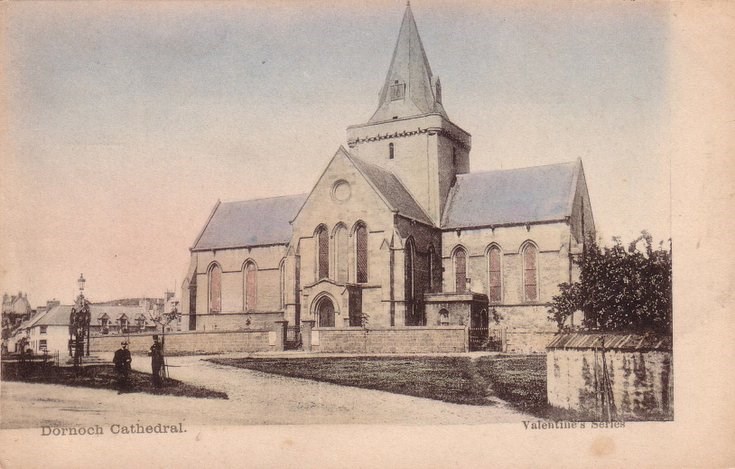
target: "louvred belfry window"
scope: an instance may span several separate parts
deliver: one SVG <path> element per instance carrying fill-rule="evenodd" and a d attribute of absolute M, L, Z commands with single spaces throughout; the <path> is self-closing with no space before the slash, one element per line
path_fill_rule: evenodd
<path fill-rule="evenodd" d="M 362 224 L 357 227 L 355 233 L 356 241 L 356 283 L 367 283 L 368 279 L 368 253 L 367 232 L 367 228 Z"/>
<path fill-rule="evenodd" d="M 317 236 L 318 240 L 318 280 L 324 279 L 329 277 L 329 237 L 327 231 L 324 227 L 321 227 L 318 232 Z"/>
<path fill-rule="evenodd" d="M 393 102 L 393 100 L 400 100 L 404 99 L 405 95 L 405 87 L 406 87 L 405 83 L 398 82 L 396 79 L 392 85 L 391 83 L 390 90 L 390 98 Z"/>
<path fill-rule="evenodd" d="M 502 299 L 502 291 L 501 278 L 502 274 L 501 267 L 501 254 L 500 249 L 496 247 L 492 247 L 488 253 L 489 273 L 488 297 L 490 302 L 500 302 Z"/>
<path fill-rule="evenodd" d="M 530 244 L 525 247 L 523 253 L 524 295 L 525 301 L 534 301 L 538 300 L 537 263 L 537 248 L 533 245 Z"/>
<path fill-rule="evenodd" d="M 256 309 L 257 305 L 257 269 L 254 263 L 250 262 L 246 264 L 245 271 L 245 311 L 252 311 Z"/>
<path fill-rule="evenodd" d="M 459 293 L 466 291 L 467 282 L 466 271 L 466 254 L 464 250 L 460 248 L 456 251 L 454 256 L 455 274 L 455 291 Z"/>
<path fill-rule="evenodd" d="M 221 276 L 222 274 L 220 266 L 215 264 L 210 270 L 209 281 L 209 313 L 217 313 L 221 312 Z"/>

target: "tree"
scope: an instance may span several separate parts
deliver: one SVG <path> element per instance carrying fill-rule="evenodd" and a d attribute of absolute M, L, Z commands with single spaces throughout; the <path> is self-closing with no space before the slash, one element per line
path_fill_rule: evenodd
<path fill-rule="evenodd" d="M 554 297 L 548 311 L 550 320 L 555 321 L 562 331 L 567 320 L 576 310 L 584 313 L 582 327 L 587 330 L 610 331 L 653 332 L 672 334 L 672 289 L 671 252 L 659 245 L 658 249 L 653 249 L 651 235 L 645 231 L 625 249 L 619 238 L 613 238 L 613 247 L 601 247 L 593 240 L 587 241 L 581 258 L 574 260 L 580 267 L 580 281 L 559 284 L 560 294 Z"/>

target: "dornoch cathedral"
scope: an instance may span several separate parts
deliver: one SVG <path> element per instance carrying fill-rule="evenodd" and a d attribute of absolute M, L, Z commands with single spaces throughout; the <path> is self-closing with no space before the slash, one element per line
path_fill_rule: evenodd
<path fill-rule="evenodd" d="M 442 83 L 432 72 L 410 6 L 407 6 L 375 113 L 366 122 L 347 127 L 346 145 L 338 148 L 309 193 L 227 203 L 217 202 L 190 250 L 192 259 L 181 290 L 184 323 L 192 331 L 267 329 L 286 320 L 294 341 L 306 323 L 315 331 L 408 331 L 389 340 L 412 341 L 441 340 L 442 331 L 503 330 L 506 351 L 542 351 L 556 330 L 556 324 L 547 319 L 547 304 L 558 291 L 558 284 L 575 279 L 578 273 L 573 260 L 582 250 L 584 236 L 594 236 L 595 227 L 581 160 L 528 168 L 471 173 L 471 135 L 449 118 L 442 104 Z M 413 331 L 430 331 L 434 336 L 412 335 Z M 387 341 L 385 352 L 398 350 Z"/>

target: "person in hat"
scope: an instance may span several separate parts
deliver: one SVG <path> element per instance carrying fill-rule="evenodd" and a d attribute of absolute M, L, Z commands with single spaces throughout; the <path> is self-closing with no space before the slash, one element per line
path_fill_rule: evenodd
<path fill-rule="evenodd" d="M 160 387 L 162 384 L 162 369 L 164 364 L 163 351 L 163 347 L 159 340 L 158 336 L 154 334 L 153 339 L 154 342 L 150 349 L 152 372 L 152 381 L 155 387 Z"/>
<path fill-rule="evenodd" d="M 115 352 L 113 360 L 118 380 L 119 391 L 121 392 L 127 389 L 129 383 L 128 379 L 131 366 L 132 359 L 130 351 L 128 349 L 128 342 L 124 340 L 121 344 L 121 348 Z"/>

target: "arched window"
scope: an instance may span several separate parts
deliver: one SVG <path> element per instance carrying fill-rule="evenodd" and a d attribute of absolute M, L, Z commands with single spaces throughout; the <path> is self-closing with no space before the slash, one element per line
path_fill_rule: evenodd
<path fill-rule="evenodd" d="M 416 317 L 415 310 L 415 264 L 414 260 L 415 252 L 413 240 L 409 238 L 406 243 L 404 257 L 405 263 L 404 270 L 405 274 L 404 279 L 405 294 L 406 314 L 406 325 L 419 325 Z"/>
<path fill-rule="evenodd" d="M 339 283 L 346 283 L 348 280 L 348 236 L 347 228 L 340 223 L 335 229 L 333 238 L 334 242 L 334 258 L 335 280 Z"/>
<path fill-rule="evenodd" d="M 221 267 L 217 264 L 213 264 L 209 271 L 209 313 L 219 313 L 222 311 L 221 292 L 221 282 L 222 272 Z"/>
<path fill-rule="evenodd" d="M 466 273 L 467 269 L 466 260 L 466 251 L 461 247 L 455 250 L 454 257 L 455 287 L 455 292 L 460 293 L 465 292 L 467 288 L 467 277 Z"/>
<path fill-rule="evenodd" d="M 280 305 L 281 309 L 285 309 L 287 300 L 286 295 L 286 261 L 284 258 L 281 262 L 279 267 L 280 283 Z"/>
<path fill-rule="evenodd" d="M 368 232 L 366 227 L 364 224 L 360 223 L 355 230 L 355 242 L 356 264 L 356 283 L 368 283 Z"/>
<path fill-rule="evenodd" d="M 389 159 L 394 159 L 395 154 L 394 143 L 389 143 Z"/>
<path fill-rule="evenodd" d="M 244 311 L 254 311 L 257 307 L 257 266 L 251 261 L 247 261 L 244 267 Z"/>
<path fill-rule="evenodd" d="M 490 302 L 498 303 L 502 301 L 502 277 L 501 250 L 496 246 L 492 246 L 488 251 L 488 298 Z"/>
<path fill-rule="evenodd" d="M 435 281 L 434 277 L 435 275 L 435 250 L 433 246 L 434 245 L 430 245 L 428 249 L 428 268 L 429 282 L 428 284 L 430 293 L 434 291 Z"/>
<path fill-rule="evenodd" d="M 524 296 L 525 301 L 537 301 L 539 296 L 538 289 L 538 250 L 535 245 L 529 243 L 524 246 L 522 253 L 523 261 L 523 274 Z"/>
<path fill-rule="evenodd" d="M 196 321 L 197 309 L 196 305 L 197 301 L 197 275 L 195 271 L 189 284 L 189 330 L 196 330 Z"/>
<path fill-rule="evenodd" d="M 325 226 L 320 226 L 317 231 L 316 235 L 317 239 L 317 281 L 329 277 L 329 236 Z"/>

